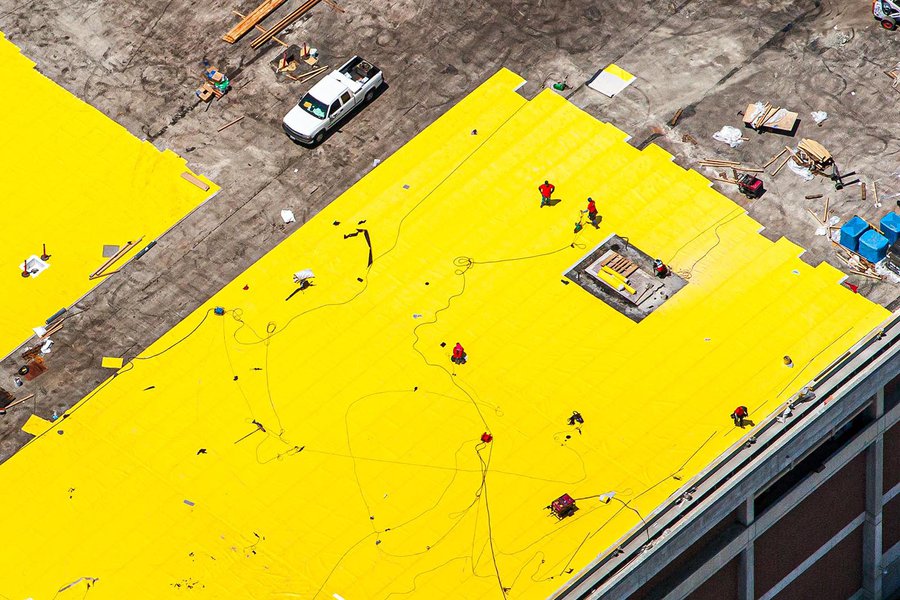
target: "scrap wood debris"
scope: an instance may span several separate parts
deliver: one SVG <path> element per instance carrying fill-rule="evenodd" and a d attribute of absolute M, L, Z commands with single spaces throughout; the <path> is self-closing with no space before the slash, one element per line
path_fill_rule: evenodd
<path fill-rule="evenodd" d="M 900 64 L 892 70 L 883 72 L 890 77 L 893 81 L 891 85 L 891 88 L 900 93 L 900 88 L 897 87 L 900 86 Z"/>
<path fill-rule="evenodd" d="M 26 402 L 35 397 L 34 393 L 29 394 L 21 399 L 17 399 L 13 396 L 4 390 L 2 396 L 0 399 L 0 414 L 6 414 L 6 411 Z"/>
<path fill-rule="evenodd" d="M 195 95 L 203 102 L 208 102 L 215 98 L 221 98 L 230 88 L 230 79 L 223 73 L 215 67 L 207 65 L 202 74 L 202 86 L 195 91 Z"/>
<path fill-rule="evenodd" d="M 321 75 L 330 68 L 326 65 L 316 68 L 298 77 L 294 76 L 289 73 L 285 73 L 285 76 L 297 82 L 303 82 L 311 80 L 316 78 Z"/>
<path fill-rule="evenodd" d="M 832 232 L 839 230 L 838 223 L 840 222 L 839 217 L 832 215 L 829 206 L 830 199 L 825 197 L 824 204 L 824 209 L 821 217 L 811 209 L 806 209 L 809 214 L 814 220 L 818 226 L 816 233 L 818 235 L 828 236 L 833 242 Z M 821 198 L 822 194 L 815 194 L 813 198 Z"/>
<path fill-rule="evenodd" d="M 702 159 L 698 161 L 701 166 L 712 168 L 714 169 L 719 168 L 725 168 L 748 172 L 763 172 L 763 169 L 744 165 L 740 162 L 715 159 Z"/>
<path fill-rule="evenodd" d="M 244 119 L 244 115 L 241 115 L 218 128 L 216 132 L 220 132 L 237 123 Z"/>
<path fill-rule="evenodd" d="M 674 127 L 677 123 L 682 115 L 684 110 L 683 108 L 679 108 L 670 120 L 669 125 Z"/>
<path fill-rule="evenodd" d="M 736 161 L 732 161 L 713 159 L 704 159 L 699 161 L 700 166 L 706 167 L 711 169 L 716 173 L 712 179 L 720 182 L 732 184 L 739 184 L 740 176 L 738 172 L 757 173 L 763 172 L 763 169 L 744 165 Z M 727 171 L 731 171 L 732 177 L 728 177 Z"/>
<path fill-rule="evenodd" d="M 318 50 L 311 47 L 307 42 L 300 45 L 290 45 L 282 51 L 270 62 L 270 66 L 276 74 L 276 78 L 281 80 L 281 76 L 296 80 L 306 80 L 306 75 L 322 72 L 321 68 L 316 66 L 318 62 Z"/>
<path fill-rule="evenodd" d="M 787 152 L 787 156 L 773 172 L 772 175 L 777 175 L 788 162 L 792 160 L 800 169 L 808 169 L 810 174 L 824 176 L 834 179 L 836 170 L 833 158 L 829 151 L 816 141 L 804 138 L 800 142 L 796 150 L 786 146 L 766 163 L 764 168 L 768 168 Z"/>
<path fill-rule="evenodd" d="M 849 271 L 853 274 L 882 281 L 886 278 L 876 272 L 876 265 L 867 259 L 832 240 L 832 244 L 834 247 L 836 257 L 848 267 Z"/>

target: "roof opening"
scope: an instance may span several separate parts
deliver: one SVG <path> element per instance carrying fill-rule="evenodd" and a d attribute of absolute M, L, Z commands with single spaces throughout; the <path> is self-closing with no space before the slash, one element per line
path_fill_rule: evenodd
<path fill-rule="evenodd" d="M 688 283 L 685 279 L 670 271 L 663 277 L 657 276 L 653 258 L 629 243 L 628 239 L 613 234 L 596 247 L 565 273 L 566 277 L 635 322 L 639 322 L 664 303 Z"/>

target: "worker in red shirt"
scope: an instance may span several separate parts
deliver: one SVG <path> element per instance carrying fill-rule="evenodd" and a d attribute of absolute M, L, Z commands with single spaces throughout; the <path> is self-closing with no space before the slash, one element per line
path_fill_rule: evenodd
<path fill-rule="evenodd" d="M 451 360 L 453 363 L 461 365 L 466 363 L 467 356 L 461 344 L 458 341 L 453 349 Z"/>
<path fill-rule="evenodd" d="M 734 411 L 731 416 L 734 422 L 735 426 L 744 427 L 745 425 L 745 420 L 748 416 L 748 411 L 746 406 L 738 406 Z"/>
<path fill-rule="evenodd" d="M 538 188 L 541 194 L 541 207 L 547 205 L 551 205 L 551 197 L 555 190 L 555 186 L 549 183 L 546 179 L 545 182 Z"/>
<path fill-rule="evenodd" d="M 667 265 L 666 265 L 659 259 L 655 259 L 653 264 L 656 277 L 660 278 L 664 278 L 668 275 L 670 271 Z"/>
<path fill-rule="evenodd" d="M 598 220 L 598 214 L 596 206 L 594 200 L 590 197 L 587 198 L 588 202 L 586 210 L 582 211 L 582 213 L 587 213 L 590 219 L 592 224 L 595 228 L 599 228 L 597 218 Z"/>

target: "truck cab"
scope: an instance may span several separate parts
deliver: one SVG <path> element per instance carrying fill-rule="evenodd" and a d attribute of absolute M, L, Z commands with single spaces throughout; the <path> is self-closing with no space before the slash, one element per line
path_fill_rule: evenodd
<path fill-rule="evenodd" d="M 323 141 L 327 131 L 335 127 L 351 112 L 357 107 L 372 100 L 384 81 L 382 71 L 359 56 L 355 56 L 339 68 L 331 72 L 308 91 L 283 119 L 283 128 L 288 137 L 297 142 L 309 145 L 317 145 Z"/>

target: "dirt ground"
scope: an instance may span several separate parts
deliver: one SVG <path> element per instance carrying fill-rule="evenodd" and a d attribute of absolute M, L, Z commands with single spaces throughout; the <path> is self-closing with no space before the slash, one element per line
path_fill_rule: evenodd
<path fill-rule="evenodd" d="M 133 134 L 186 156 L 191 167 L 221 184 L 223 191 L 164 237 L 154 249 L 83 299 L 56 340 L 47 374 L 15 391 L 20 396 L 34 392 L 35 400 L 0 415 L 0 461 L 5 460 L 31 438 L 19 429 L 33 409 L 41 417 L 64 412 L 111 373 L 99 367 L 101 355 L 133 357 L 370 170 L 374 160 L 387 157 L 503 65 L 527 78 L 526 97 L 561 79 L 572 86 L 563 93 L 576 105 L 632 134 L 637 147 L 653 142 L 669 150 L 681 166 L 697 168 L 697 158 L 725 158 L 761 166 L 784 146 L 811 136 L 831 150 L 841 168 L 877 185 L 884 207 L 861 201 L 858 185 L 838 192 L 827 178 L 807 182 L 785 168 L 777 177 L 762 175 L 769 193 L 750 202 L 728 184 L 715 185 L 748 209 L 772 239 L 785 236 L 808 250 L 804 258 L 813 265 L 825 260 L 841 268 L 826 238 L 817 236 L 807 208 L 822 212 L 822 200 L 805 200 L 804 195 L 825 193 L 842 222 L 856 213 L 874 223 L 900 199 L 900 142 L 894 126 L 898 96 L 885 72 L 899 61 L 898 32 L 883 31 L 871 15 L 869 0 L 729 0 L 598 2 L 594 0 L 386 0 L 376 3 L 340 0 L 341 13 L 323 2 L 278 37 L 290 43 L 308 42 L 321 50 L 321 64 L 334 66 L 357 53 L 383 68 L 390 87 L 313 151 L 294 144 L 281 132 L 280 119 L 311 84 L 277 81 L 267 63 L 283 51 L 273 41 L 257 51 L 250 48 L 255 32 L 231 46 L 219 38 L 238 21 L 231 11 L 250 12 L 257 0 L 213 0 L 202 4 L 181 0 L 0 0 L 0 29 L 36 63 L 41 72 L 129 129 Z M 741 126 L 739 111 L 757 99 L 796 110 L 802 120 L 797 138 L 747 132 L 748 141 L 733 149 L 710 136 L 724 125 Z M 637 82 L 611 100 L 583 86 L 593 74 L 612 61 L 636 75 Z M 205 59 L 231 76 L 233 90 L 208 106 L 193 97 Z M 900 305 L 899 286 L 854 276 L 849 279 L 869 298 L 894 310 Z M 19 365 L 18 352 L 0 364 L 6 389 Z M 300 3 L 288 2 L 264 22 L 269 25 Z M 278 213 L 291 208 L 299 222 L 284 227 Z M 830 118 L 817 128 L 808 113 L 827 110 Z M 218 134 L 218 127 L 242 115 L 244 119 Z M 678 109 L 684 110 L 676 126 L 666 124 Z"/>

